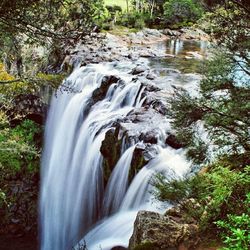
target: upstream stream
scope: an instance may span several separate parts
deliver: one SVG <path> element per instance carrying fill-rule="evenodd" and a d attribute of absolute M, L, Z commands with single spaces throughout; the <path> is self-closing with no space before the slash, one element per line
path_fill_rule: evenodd
<path fill-rule="evenodd" d="M 148 210 L 162 212 L 166 210 L 170 204 L 157 202 L 152 195 L 152 180 L 156 173 L 163 173 L 170 179 L 183 177 L 192 171 L 190 162 L 185 159 L 185 149 L 174 149 L 166 143 L 166 139 L 172 131 L 169 121 L 166 117 L 166 97 L 171 94 L 174 86 L 181 86 L 195 92 L 199 83 L 202 61 L 206 54 L 207 42 L 188 42 L 171 40 L 167 44 L 158 43 L 159 49 L 167 49 L 168 57 L 148 59 L 140 59 L 136 62 L 126 61 L 92 64 L 76 68 L 73 72 L 65 81 L 52 99 L 46 127 L 45 145 L 42 163 L 40 210 L 41 232 L 41 250 L 60 250 L 79 249 L 86 244 L 88 250 L 109 250 L 116 246 L 128 247 L 129 239 L 133 231 L 133 224 L 138 210 Z M 114 167 L 110 169 L 108 177 L 104 168 L 106 158 L 103 147 L 108 134 L 116 131 L 119 126 L 119 155 Z M 132 169 L 132 162 L 137 149 L 141 149 L 146 156 L 147 162 L 139 168 Z"/>

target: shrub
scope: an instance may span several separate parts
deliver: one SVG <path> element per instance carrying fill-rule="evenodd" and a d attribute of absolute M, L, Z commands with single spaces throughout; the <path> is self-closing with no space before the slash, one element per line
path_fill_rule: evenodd
<path fill-rule="evenodd" d="M 199 221 L 201 228 L 205 231 L 210 231 L 214 226 L 213 222 L 217 221 L 221 219 L 226 219 L 228 214 L 241 214 L 245 211 L 247 214 L 244 198 L 249 191 L 250 183 L 250 167 L 246 166 L 242 171 L 230 170 L 228 167 L 212 166 L 209 171 L 203 174 L 199 174 L 186 180 L 179 180 L 169 181 L 163 176 L 156 176 L 154 183 L 155 189 L 154 193 L 159 200 L 167 200 L 175 203 L 188 198 L 195 198 L 197 202 L 201 205 L 201 209 L 198 211 L 189 211 Z M 233 206 L 229 205 L 233 203 Z"/>
<path fill-rule="evenodd" d="M 250 214 L 249 216 L 250 210 L 250 193 L 248 193 L 246 199 L 244 203 L 245 205 L 245 209 L 248 213 L 249 214 L 243 213 L 240 215 L 231 214 L 227 215 L 227 219 L 223 220 L 220 220 L 215 223 L 217 226 L 223 230 L 222 236 L 223 242 L 228 246 L 222 249 L 224 250 L 228 250 L 232 249 L 239 250 L 248 250 L 250 245 Z"/>
<path fill-rule="evenodd" d="M 38 183 L 38 177 L 40 158 L 40 146 L 38 142 L 41 137 L 41 126 L 30 120 L 25 120 L 19 125 L 13 128 L 11 128 L 4 112 L 0 112 L 0 169 L 1 173 L 0 178 L 0 214 L 1 218 L 0 225 L 0 233 L 3 232 L 8 233 L 8 225 L 17 223 L 16 228 L 24 231 L 32 229 L 32 233 L 36 231 L 37 205 Z"/>
<path fill-rule="evenodd" d="M 39 156 L 39 151 L 36 146 L 34 142 L 34 138 L 36 134 L 41 133 L 41 129 L 35 122 L 28 120 L 23 121 L 21 124 L 14 128 L 9 128 L 5 115 L 2 112 L 0 117 L 1 121 L 0 148 L 0 165 L 2 169 L 4 177 L 4 174 L 19 171 L 24 164 L 29 170 L 31 170 L 38 166 Z"/>
<path fill-rule="evenodd" d="M 125 13 L 121 18 L 117 20 L 117 24 L 120 25 L 125 26 L 131 28 L 141 29 L 145 27 L 145 20 L 149 19 L 147 14 L 139 13 Z"/>
<path fill-rule="evenodd" d="M 177 0 L 179 1 L 173 0 L 168 0 L 164 5 L 164 13 L 167 22 L 173 24 L 173 23 L 177 23 L 192 22 L 198 20 L 201 16 L 203 11 L 200 5 L 196 3 L 192 0 Z"/>

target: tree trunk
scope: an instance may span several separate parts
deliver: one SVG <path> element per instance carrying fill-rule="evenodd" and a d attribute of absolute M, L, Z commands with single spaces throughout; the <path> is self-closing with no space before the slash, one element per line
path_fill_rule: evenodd
<path fill-rule="evenodd" d="M 129 11 L 129 0 L 126 0 L 127 10 L 127 14 Z"/>

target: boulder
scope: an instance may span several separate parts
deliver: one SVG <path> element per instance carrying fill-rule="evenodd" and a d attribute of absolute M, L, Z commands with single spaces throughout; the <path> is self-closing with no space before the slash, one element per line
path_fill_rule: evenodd
<path fill-rule="evenodd" d="M 145 133 L 143 133 L 139 136 L 139 140 L 143 141 L 144 143 L 157 144 L 158 139 L 157 137 L 157 133 L 156 133 L 153 131 L 149 131 Z"/>
<path fill-rule="evenodd" d="M 145 156 L 145 151 L 146 153 L 145 147 L 137 145 L 134 151 L 133 156 L 131 161 L 131 165 L 129 173 L 129 182 L 131 182 L 136 174 L 138 173 L 141 168 L 145 166 L 148 162 L 148 161 Z"/>
<path fill-rule="evenodd" d="M 102 142 L 102 144 L 100 150 L 102 155 L 104 159 L 103 160 L 104 179 L 104 183 L 106 184 L 110 176 L 112 171 L 114 168 L 120 157 L 121 147 L 121 140 L 118 139 L 119 128 L 118 127 L 116 128 L 112 128 L 106 132 L 105 137 L 105 138 Z"/>
<path fill-rule="evenodd" d="M 117 82 L 121 79 L 116 76 L 112 75 L 108 75 L 103 77 L 100 87 L 94 90 L 86 108 L 84 111 L 85 115 L 87 115 L 92 106 L 96 104 L 99 101 L 103 100 L 105 97 L 109 88 L 112 84 Z"/>
<path fill-rule="evenodd" d="M 148 73 L 146 77 L 148 80 L 154 80 L 157 76 L 156 75 L 152 73 Z"/>
<path fill-rule="evenodd" d="M 94 102 L 95 103 L 101 100 L 105 97 L 108 90 L 110 86 L 114 83 L 118 82 L 121 79 L 116 76 L 112 75 L 108 75 L 110 76 L 104 76 L 101 83 L 101 86 L 94 91 L 92 95 L 92 98 Z"/>
<path fill-rule="evenodd" d="M 178 141 L 178 140 L 175 135 L 170 134 L 166 139 L 165 143 L 175 149 L 179 149 L 183 147 L 185 147 L 185 145 Z"/>
<path fill-rule="evenodd" d="M 146 71 L 147 69 L 148 71 L 148 67 L 147 67 L 144 65 L 139 65 L 137 66 L 133 69 L 131 73 L 133 74 L 131 75 L 137 75 L 142 73 Z"/>
<path fill-rule="evenodd" d="M 199 229 L 196 224 L 178 223 L 172 218 L 168 216 L 162 215 L 158 213 L 147 211 L 140 211 L 137 216 L 134 225 L 134 230 L 129 242 L 129 250 L 138 250 L 142 249 L 153 250 L 176 250 L 183 249 L 190 250 L 195 248 L 199 241 L 198 235 Z"/>

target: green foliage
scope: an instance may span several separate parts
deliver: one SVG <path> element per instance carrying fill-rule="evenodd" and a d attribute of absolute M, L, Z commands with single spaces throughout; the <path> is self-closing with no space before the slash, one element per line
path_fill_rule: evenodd
<path fill-rule="evenodd" d="M 42 37 L 50 37 L 53 39 L 73 39 L 82 37 L 90 31 L 93 26 L 93 22 L 95 18 L 101 15 L 103 4 L 102 0 L 93 1 L 85 0 L 58 1 L 46 0 L 38 0 L 34 1 L 28 0 L 15 1 L 9 5 L 9 0 L 3 0 L 0 6 L 0 16 L 1 14 L 0 28 L 7 32 L 13 31 L 15 33 L 19 32 L 24 33 L 33 40 Z"/>
<path fill-rule="evenodd" d="M 38 0 L 34 1 L 28 0 L 15 0 L 10 2 L 9 0 L 2 0 L 0 6 L 0 60 L 4 61 L 7 72 L 11 72 L 16 76 L 29 78 L 35 75 L 40 71 L 58 72 L 61 70 L 60 66 L 65 57 L 65 47 L 69 48 L 79 40 L 84 41 L 91 33 L 101 21 L 105 10 L 102 0 L 65 0 L 61 1 L 45 0 Z"/>
<path fill-rule="evenodd" d="M 127 7 L 126 0 L 104 0 L 105 7 L 106 6 L 116 6 L 114 5 L 121 7 L 123 11 L 127 10 Z M 131 5 L 130 0 L 128 0 L 129 4 L 129 8 Z"/>
<path fill-rule="evenodd" d="M 222 234 L 223 242 L 228 246 L 223 248 L 223 250 L 228 250 L 232 249 L 239 250 L 248 250 L 250 245 L 250 229 L 249 231 L 250 225 L 250 193 L 248 193 L 245 202 L 244 201 L 248 213 L 243 213 L 239 215 L 232 214 L 228 214 L 226 220 L 220 220 L 214 223 L 220 228 L 224 231 Z"/>
<path fill-rule="evenodd" d="M 248 118 L 250 107 L 250 93 L 249 76 L 245 75 L 243 71 L 236 66 L 232 57 L 224 52 L 214 55 L 214 58 L 207 62 L 204 67 L 204 77 L 200 85 L 200 93 L 196 95 L 192 95 L 185 90 L 181 89 L 177 89 L 174 96 L 169 98 L 170 108 L 169 116 L 173 119 L 172 123 L 176 131 L 178 139 L 188 146 L 188 155 L 197 162 L 204 162 L 210 157 L 207 154 L 207 147 L 206 142 L 197 131 L 201 123 L 215 146 L 213 149 L 217 156 L 222 156 L 226 153 L 232 155 L 245 154 L 245 160 L 249 155 L 250 144 L 249 137 L 250 139 L 249 131 L 250 123 Z M 201 152 L 199 154 L 195 153 L 197 150 Z M 238 166 L 245 163 L 238 163 Z"/>
<path fill-rule="evenodd" d="M 39 141 L 42 135 L 42 130 L 41 126 L 29 120 L 25 120 L 19 125 L 13 128 L 11 128 L 5 113 L 1 111 L 0 114 L 0 169 L 1 173 L 0 178 L 0 213 L 1 219 L 0 224 L 1 232 L 8 233 L 7 225 L 12 224 L 14 220 L 18 224 L 20 229 L 24 230 L 27 228 L 32 229 L 34 233 L 36 229 L 37 198 L 38 188 L 37 177 L 39 170 L 41 145 L 39 145 Z"/>
<path fill-rule="evenodd" d="M 129 28 L 141 29 L 145 27 L 145 22 L 148 18 L 148 16 L 147 14 L 132 12 L 134 13 L 127 13 L 123 15 L 122 16 L 121 18 L 117 20 L 117 24 L 125 26 Z"/>
<path fill-rule="evenodd" d="M 10 128 L 5 115 L 1 112 L 0 135 L 0 162 L 1 170 L 3 174 L 2 177 L 4 178 L 6 174 L 12 174 L 24 167 L 29 170 L 37 169 L 39 165 L 39 161 L 40 151 L 34 141 L 35 135 L 41 133 L 41 128 L 37 124 L 32 121 L 28 120 L 23 121 L 22 123 L 14 128 Z"/>
<path fill-rule="evenodd" d="M 196 2 L 192 0 L 177 0 L 179 1 L 173 0 L 169 0 L 165 2 L 164 7 L 164 15 L 168 23 L 172 24 L 179 23 L 183 23 L 192 22 L 198 20 L 201 16 L 203 11 L 201 6 Z"/>
<path fill-rule="evenodd" d="M 190 208 L 188 213 L 198 221 L 199 221 L 200 225 L 203 230 L 208 231 L 213 229 L 213 222 L 218 220 L 227 218 L 227 214 L 240 214 L 243 212 L 248 213 L 247 207 L 244 198 L 249 191 L 250 187 L 250 167 L 245 167 L 243 171 L 230 170 L 228 167 L 212 166 L 208 172 L 196 175 L 190 178 L 183 180 L 168 181 L 165 177 L 160 175 L 155 178 L 154 182 L 155 190 L 154 192 L 157 198 L 161 200 L 167 200 L 174 203 L 182 201 L 183 199 L 194 198 L 200 206 L 199 209 Z"/>
<path fill-rule="evenodd" d="M 167 200 L 173 202 L 178 202 L 183 199 L 183 198 L 188 196 L 189 191 L 191 182 L 188 180 L 174 180 L 169 182 L 166 178 L 166 177 L 160 174 L 157 174 L 154 179 L 152 184 L 154 185 L 155 189 L 153 192 L 157 199 L 162 200 L 162 201 Z"/>

